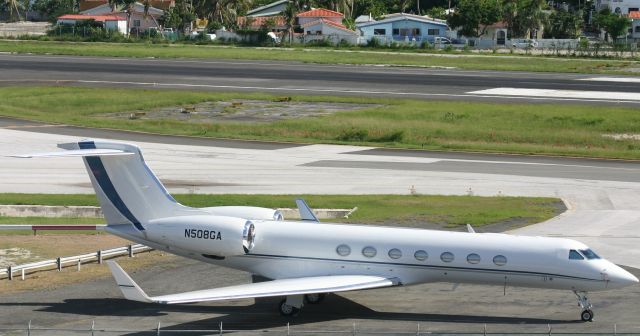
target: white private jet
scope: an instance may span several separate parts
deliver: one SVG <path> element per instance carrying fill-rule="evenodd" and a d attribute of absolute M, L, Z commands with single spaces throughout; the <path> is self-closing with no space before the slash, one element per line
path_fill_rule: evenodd
<path fill-rule="evenodd" d="M 280 213 L 272 209 L 239 206 L 202 208 L 191 208 L 177 203 L 146 164 L 139 148 L 129 144 L 88 140 L 58 145 L 67 151 L 26 155 L 22 157 L 82 156 L 108 224 L 105 230 L 120 237 L 180 256 L 245 271 L 272 279 L 272 281 L 149 297 L 115 261 L 107 262 L 125 298 L 134 301 L 174 304 L 261 297 L 284 297 L 278 307 L 282 315 L 295 315 L 306 303 L 319 303 L 326 293 L 349 291 L 437 282 L 483 284 L 569 290 L 574 292 L 582 309 L 580 316 L 583 321 L 592 321 L 594 314 L 586 292 L 621 288 L 639 282 L 635 276 L 599 256 L 587 246 L 574 240 L 556 238 L 516 236 L 506 234 L 476 233 L 469 226 L 469 232 L 452 232 L 392 227 L 320 223 L 303 201 L 297 201 L 302 221 L 284 221 Z"/>

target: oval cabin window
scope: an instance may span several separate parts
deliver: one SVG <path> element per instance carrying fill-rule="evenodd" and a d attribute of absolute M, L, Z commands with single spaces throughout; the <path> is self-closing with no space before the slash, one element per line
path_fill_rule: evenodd
<path fill-rule="evenodd" d="M 377 252 L 375 248 L 370 246 L 363 248 L 362 253 L 365 257 L 370 258 L 372 258 L 376 256 Z"/>
<path fill-rule="evenodd" d="M 448 262 L 446 263 L 452 262 L 455 258 L 453 253 L 449 252 L 445 252 L 441 254 L 441 260 L 444 262 Z"/>
<path fill-rule="evenodd" d="M 505 256 L 501 255 L 498 255 L 493 258 L 493 260 L 494 264 L 498 266 L 502 266 L 506 264 L 507 263 L 507 259 Z"/>
<path fill-rule="evenodd" d="M 422 250 L 419 250 L 415 252 L 414 256 L 416 260 L 423 261 L 427 259 L 428 258 L 428 254 L 426 251 Z"/>
<path fill-rule="evenodd" d="M 467 256 L 467 259 L 468 263 L 473 264 L 477 264 L 481 261 L 481 257 L 477 254 L 476 253 L 472 253 Z"/>
<path fill-rule="evenodd" d="M 402 257 L 402 253 L 399 249 L 393 248 L 395 249 L 391 249 L 388 254 L 391 259 L 398 259 Z"/>
<path fill-rule="evenodd" d="M 336 250 L 337 254 L 341 256 L 348 256 L 351 252 L 351 250 L 349 246 L 344 244 L 340 245 L 339 245 Z"/>

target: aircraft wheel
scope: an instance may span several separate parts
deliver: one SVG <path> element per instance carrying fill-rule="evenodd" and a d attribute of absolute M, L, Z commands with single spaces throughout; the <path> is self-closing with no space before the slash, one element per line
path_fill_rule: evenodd
<path fill-rule="evenodd" d="M 592 310 L 588 309 L 581 312 L 581 320 L 585 322 L 589 321 L 589 322 L 593 321 L 594 314 Z"/>
<path fill-rule="evenodd" d="M 323 293 L 314 293 L 312 294 L 306 294 L 305 297 L 306 302 L 310 304 L 317 304 L 321 303 L 324 299 L 325 298 L 325 294 Z"/>
<path fill-rule="evenodd" d="M 279 304 L 278 309 L 279 307 L 280 314 L 283 316 L 294 316 L 298 314 L 300 310 L 300 309 L 287 304 L 285 299 L 283 299 Z"/>

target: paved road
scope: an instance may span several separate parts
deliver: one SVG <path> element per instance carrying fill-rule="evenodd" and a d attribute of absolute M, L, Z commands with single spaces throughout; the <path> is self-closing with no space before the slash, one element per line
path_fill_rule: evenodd
<path fill-rule="evenodd" d="M 311 64 L 258 61 L 227 61 L 144 59 L 18 55 L 2 54 L 0 58 L 0 85 L 41 84 L 160 88 L 192 89 L 224 91 L 263 91 L 290 94 L 317 94 L 402 97 L 430 99 L 505 101 L 548 102 L 603 104 L 615 103 L 620 105 L 637 106 L 640 102 L 632 93 L 640 93 L 640 82 L 616 82 L 585 80 L 595 76 L 567 74 L 481 71 L 341 65 L 315 65 Z M 514 96 L 494 92 L 486 93 L 477 92 L 496 88 L 574 91 L 579 95 L 544 91 L 540 93 L 523 92 L 509 93 Z M 579 94 L 587 90 L 589 95 Z"/>
<path fill-rule="evenodd" d="M 419 324 L 422 331 L 441 332 L 472 332 L 482 334 L 485 323 L 488 332 L 511 333 L 515 332 L 546 333 L 550 327 L 557 332 L 612 332 L 616 323 L 618 333 L 631 332 L 640 333 L 640 325 L 637 320 L 639 310 L 635 299 L 640 295 L 640 286 L 604 292 L 592 293 L 590 297 L 595 307 L 596 321 L 592 323 L 577 322 L 579 311 L 572 292 L 507 287 L 506 291 L 501 287 L 461 285 L 454 290 L 451 284 L 433 284 L 329 295 L 321 305 L 307 305 L 298 317 L 286 318 L 279 315 L 276 309 L 278 298 L 167 306 L 124 301 L 112 278 L 62 287 L 58 289 L 0 296 L 0 323 L 3 327 L 24 328 L 30 320 L 35 327 L 89 329 L 93 320 L 97 329 L 151 330 L 160 324 L 170 330 L 214 330 L 214 332 L 195 332 L 188 335 L 216 335 L 220 324 L 229 329 L 273 331 L 259 333 L 265 336 L 286 334 L 286 324 L 290 323 L 292 335 L 299 331 L 343 331 L 350 335 L 354 325 L 364 336 L 367 332 L 383 332 L 387 335 L 416 332 Z M 151 295 L 200 289 L 250 282 L 250 277 L 245 273 L 177 258 L 181 266 L 176 266 L 174 261 L 131 273 L 132 277 Z M 107 333 L 113 335 L 151 335 L 138 332 Z M 68 331 L 44 335 L 70 335 Z M 628 269 L 639 277 L 640 270 Z M 65 270 L 72 277 L 76 270 Z M 235 335 L 256 335 L 240 332 Z"/>

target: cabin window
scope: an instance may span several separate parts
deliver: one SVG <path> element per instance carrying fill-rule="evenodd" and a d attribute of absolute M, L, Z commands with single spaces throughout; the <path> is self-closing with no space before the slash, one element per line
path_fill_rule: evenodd
<path fill-rule="evenodd" d="M 374 29 L 373 32 L 374 35 L 386 35 L 386 29 Z"/>
<path fill-rule="evenodd" d="M 472 253 L 467 256 L 467 259 L 468 263 L 473 264 L 477 264 L 481 261 L 481 257 L 477 254 L 476 253 Z"/>
<path fill-rule="evenodd" d="M 498 255 L 493 258 L 493 260 L 494 264 L 498 266 L 502 266 L 506 264 L 507 263 L 507 259 L 505 256 L 501 255 Z"/>
<path fill-rule="evenodd" d="M 428 258 L 428 254 L 426 251 L 422 250 L 419 250 L 414 253 L 415 260 L 423 261 L 427 259 Z"/>
<path fill-rule="evenodd" d="M 388 254 L 391 259 L 398 259 L 402 257 L 402 252 L 398 249 L 394 248 L 389 251 Z"/>
<path fill-rule="evenodd" d="M 585 249 L 587 250 L 580 250 L 580 251 L 586 258 L 590 260 L 595 259 L 600 259 L 600 257 L 594 252 L 590 249 Z"/>
<path fill-rule="evenodd" d="M 370 258 L 372 258 L 376 256 L 377 252 L 375 248 L 370 246 L 363 248 L 362 253 L 365 257 Z"/>
<path fill-rule="evenodd" d="M 446 263 L 452 262 L 455 258 L 453 253 L 449 252 L 443 252 L 440 257 L 443 262 L 448 262 Z"/>
<path fill-rule="evenodd" d="M 349 246 L 344 244 L 340 245 L 339 245 L 336 250 L 337 254 L 341 256 L 348 256 L 351 252 L 351 250 Z"/>
<path fill-rule="evenodd" d="M 569 259 L 572 260 L 584 260 L 584 257 L 579 253 L 575 250 L 570 250 L 569 255 Z"/>

